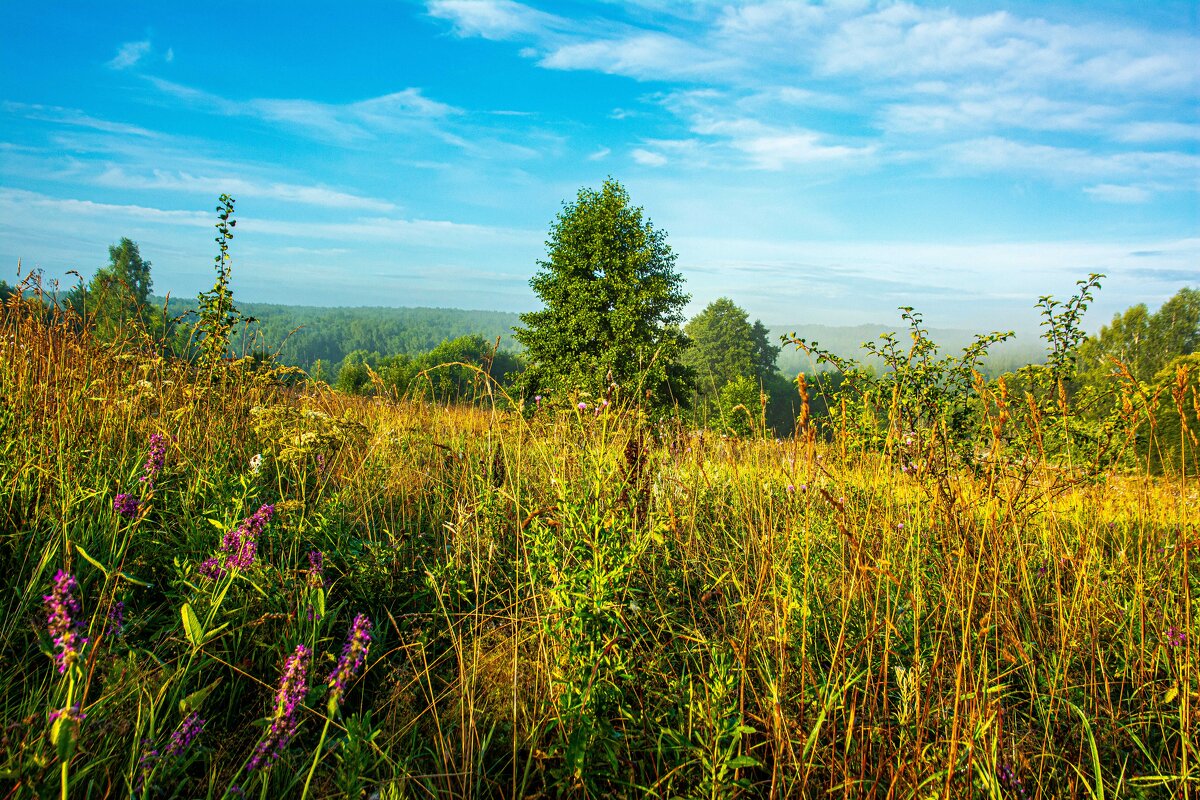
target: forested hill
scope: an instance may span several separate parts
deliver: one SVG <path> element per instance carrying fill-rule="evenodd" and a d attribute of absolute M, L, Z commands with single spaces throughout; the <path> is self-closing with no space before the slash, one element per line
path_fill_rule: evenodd
<path fill-rule="evenodd" d="M 507 312 L 419 307 L 325 307 L 239 302 L 240 311 L 258 320 L 250 331 L 270 352 L 279 347 L 283 362 L 309 368 L 319 359 L 334 368 L 349 353 L 357 351 L 387 355 L 403 354 L 413 356 L 432 350 L 445 340 L 476 333 L 490 342 L 501 336 L 501 347 L 519 353 L 520 347 L 512 335 L 512 328 L 519 324 L 519 314 Z M 872 363 L 861 349 L 862 342 L 876 339 L 882 332 L 900 329 L 898 324 L 884 325 L 836 326 L 813 325 L 769 326 L 771 343 L 778 344 L 781 336 L 794 332 L 838 355 Z M 1012 370 L 1027 363 L 1040 362 L 1044 356 L 1041 341 L 1028 335 L 995 347 L 985 366 L 990 375 Z M 818 370 L 815 360 L 789 345 L 784 345 L 777 360 L 778 367 L 789 378 L 802 370 L 808 374 Z M 957 354 L 973 340 L 974 331 L 952 329 L 932 329 L 929 335 L 949 354 Z M 167 313 L 173 317 L 195 308 L 195 300 L 171 298 Z M 151 304 L 161 308 L 164 298 L 151 297 Z"/>
<path fill-rule="evenodd" d="M 519 349 L 510 329 L 520 321 L 516 313 L 440 308 L 350 307 L 324 307 L 238 302 L 238 309 L 258 321 L 251 326 L 250 334 L 270 351 L 278 349 L 283 362 L 309 368 L 319 359 L 332 366 L 340 363 L 347 354 L 359 350 L 386 355 L 404 354 L 412 356 L 432 350 L 445 340 L 476 333 L 490 342 L 501 336 L 501 346 L 512 351 Z M 173 317 L 195 308 L 195 300 L 171 298 L 167 313 Z M 164 298 L 156 297 L 151 302 L 161 308 Z"/>

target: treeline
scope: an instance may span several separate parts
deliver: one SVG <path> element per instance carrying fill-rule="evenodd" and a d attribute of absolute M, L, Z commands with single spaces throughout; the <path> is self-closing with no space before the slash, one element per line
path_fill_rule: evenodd
<path fill-rule="evenodd" d="M 1137 458 L 1151 471 L 1196 462 L 1200 400 L 1188 377 L 1200 370 L 1200 291 L 1185 287 L 1155 311 L 1135 305 L 1089 338 L 1081 322 L 1102 275 L 1081 282 L 1078 294 L 1064 302 L 1042 297 L 1043 351 L 1037 355 L 1026 345 L 1015 346 L 1013 332 L 977 336 L 929 330 L 915 311 L 901 308 L 906 334 L 810 326 L 805 338 L 773 331 L 728 298 L 720 298 L 688 321 L 681 312 L 689 299 L 664 234 L 643 218 L 620 184 L 609 179 L 599 191 L 585 189 L 564 208 L 551 230 L 550 251 L 531 283 L 545 307 L 523 315 L 446 309 L 324 308 L 232 302 L 228 248 L 234 227 L 232 198 L 220 198 L 214 288 L 191 301 L 153 297 L 150 263 L 127 237 L 109 248 L 109 264 L 51 303 L 71 312 L 95 337 L 206 365 L 236 359 L 257 369 L 292 364 L 288 379 L 328 383 L 346 393 L 456 401 L 508 402 L 527 415 L 543 409 L 602 411 L 611 401 L 639 405 L 654 417 L 672 416 L 693 426 L 741 435 L 828 431 L 837 425 L 843 441 L 855 430 L 864 447 L 894 448 L 896 440 L 919 441 L 929 436 L 970 463 L 990 429 L 998 438 L 1006 420 L 1022 414 L 1058 425 L 1039 447 L 1060 447 L 1067 458 L 1087 446 L 1098 462 Z M 879 427 L 899 420 L 907 420 L 905 430 Z M 0 282 L 0 299 L 15 290 Z"/>
<path fill-rule="evenodd" d="M 325 307 L 239 302 L 239 307 L 250 320 L 245 329 L 245 338 L 253 347 L 271 352 L 282 362 L 310 371 L 320 365 L 326 373 L 338 370 L 347 356 L 356 353 L 414 357 L 432 350 L 448 340 L 477 335 L 490 342 L 500 338 L 503 347 L 513 349 L 512 329 L 520 321 L 517 313 L 439 308 Z M 197 309 L 194 299 L 150 297 L 151 304 L 161 309 L 165 301 L 168 317 L 180 318 Z"/>

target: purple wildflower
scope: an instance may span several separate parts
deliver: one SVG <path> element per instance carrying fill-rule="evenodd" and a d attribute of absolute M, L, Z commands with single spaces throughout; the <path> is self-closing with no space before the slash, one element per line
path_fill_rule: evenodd
<path fill-rule="evenodd" d="M 239 526 L 227 532 L 223 537 L 220 552 L 224 554 L 223 563 L 218 565 L 219 557 L 213 557 L 203 562 L 199 569 L 202 576 L 214 580 L 224 575 L 227 570 L 240 569 L 247 569 L 253 565 L 257 552 L 257 541 L 274 513 L 274 505 L 264 504 L 252 515 L 244 519 Z"/>
<path fill-rule="evenodd" d="M 212 557 L 202 562 L 199 566 L 198 571 L 204 577 L 210 580 L 215 580 L 221 577 L 225 574 L 225 570 L 219 565 L 217 557 Z"/>
<path fill-rule="evenodd" d="M 789 494 L 794 494 L 797 488 L 792 484 L 788 484 L 786 487 L 786 492 Z"/>
<path fill-rule="evenodd" d="M 178 729 L 173 732 L 167 745 L 163 752 L 164 757 L 171 758 L 179 756 L 201 733 L 206 722 L 197 712 L 192 712 L 182 723 Z"/>
<path fill-rule="evenodd" d="M 310 564 L 310 569 L 306 571 L 308 585 L 313 588 L 323 588 L 326 586 L 324 577 L 323 554 L 320 550 L 311 550 L 308 556 Z"/>
<path fill-rule="evenodd" d="M 59 666 L 59 674 L 64 674 L 77 660 L 83 647 L 89 640 L 81 634 L 81 605 L 72 593 L 78 588 L 75 579 L 63 570 L 59 570 L 54 579 L 54 584 L 49 595 L 43 596 L 48 619 L 48 630 L 58 651 L 55 656 Z"/>
<path fill-rule="evenodd" d="M 297 645 L 295 651 L 285 662 L 279 688 L 276 694 L 272 720 L 265 737 L 258 746 L 247 767 L 250 772 L 278 759 L 298 730 L 297 711 L 307 692 L 307 674 L 310 651 L 305 645 Z"/>
<path fill-rule="evenodd" d="M 114 511 L 118 514 L 129 519 L 133 519 L 137 515 L 140 502 L 139 498 L 131 494 L 125 493 L 120 493 L 115 496 L 113 503 Z"/>
<path fill-rule="evenodd" d="M 141 794 L 146 781 L 152 772 L 155 765 L 159 757 L 159 751 L 151 748 L 152 741 L 145 737 L 142 741 L 143 751 L 138 763 L 139 774 L 134 787 L 135 794 Z"/>
<path fill-rule="evenodd" d="M 585 411 L 588 407 L 586 403 L 582 401 L 578 403 L 578 409 L 581 411 Z"/>
<path fill-rule="evenodd" d="M 58 719 L 63 718 L 75 722 L 81 722 L 86 718 L 87 714 L 81 711 L 80 703 L 76 703 L 69 708 L 54 710 L 49 713 L 48 718 L 49 724 L 53 725 Z"/>
<path fill-rule="evenodd" d="M 331 689 L 329 704 L 330 711 L 336 708 L 341 699 L 347 683 L 361 667 L 367 655 L 371 638 L 372 623 L 366 615 L 360 613 L 354 619 L 341 655 L 327 682 Z"/>
<path fill-rule="evenodd" d="M 105 632 L 105 636 L 119 636 L 123 635 L 124 618 L 124 611 L 125 607 L 123 602 L 119 601 L 114 603 L 111 607 L 107 618 L 108 622 Z"/>
<path fill-rule="evenodd" d="M 152 486 L 154 478 L 162 471 L 165 465 L 166 441 L 162 435 L 155 433 L 150 436 L 149 442 L 150 446 L 144 466 L 144 473 L 140 480 L 148 485 Z"/>
<path fill-rule="evenodd" d="M 1168 646 L 1175 647 L 1181 647 L 1185 645 L 1187 641 L 1187 636 L 1186 632 L 1176 626 L 1172 626 L 1168 629 L 1166 639 Z"/>

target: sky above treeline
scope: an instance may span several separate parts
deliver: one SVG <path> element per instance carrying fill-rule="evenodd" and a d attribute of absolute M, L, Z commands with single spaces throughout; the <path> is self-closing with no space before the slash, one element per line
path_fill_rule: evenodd
<path fill-rule="evenodd" d="M 689 314 L 725 295 L 770 324 L 895 322 L 897 305 L 914 305 L 938 326 L 1032 330 L 1039 295 L 1065 296 L 1091 271 L 1109 275 L 1087 322 L 1091 330 L 1134 302 L 1155 306 L 1185 285 L 1200 285 L 1200 5 L 1191 0 L 1038 2 L 640 2 L 386 1 L 332 5 L 306 2 L 47 2 L 7 4 L 0 61 L 0 276 L 13 283 L 18 262 L 68 282 L 71 268 L 89 277 L 121 236 L 133 238 L 152 265 L 156 294 L 192 295 L 211 286 L 216 196 L 226 191 L 238 200 L 233 289 L 244 300 L 321 305 L 435 306 L 524 311 L 539 305 L 528 286 L 561 203 L 612 175 L 668 238 L 693 298 Z"/>

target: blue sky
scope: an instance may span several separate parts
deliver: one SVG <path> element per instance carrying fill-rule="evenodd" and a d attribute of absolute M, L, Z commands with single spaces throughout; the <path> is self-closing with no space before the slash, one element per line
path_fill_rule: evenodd
<path fill-rule="evenodd" d="M 915 305 L 934 325 L 1028 330 L 1037 325 L 1033 302 L 1042 294 L 1066 295 L 1089 271 L 1109 274 L 1088 327 L 1139 301 L 1154 306 L 1184 285 L 1200 285 L 1200 27 L 1196 2 L 804 2 L 516 2 L 512 0 L 378 0 L 334 6 L 297 1 L 245 3 L 9 3 L 0 63 L 0 264 L 11 283 L 19 260 L 60 279 L 72 268 L 90 276 L 120 236 L 132 237 L 152 264 L 156 291 L 190 296 L 212 284 L 214 201 L 222 191 L 236 196 L 239 224 L 233 246 L 235 293 L 246 300 L 333 305 L 426 305 L 523 311 L 538 305 L 528 286 L 553 217 L 578 190 L 614 176 L 668 237 L 693 298 L 689 313 L 725 294 L 770 324 L 890 322 L 898 305 Z"/>

